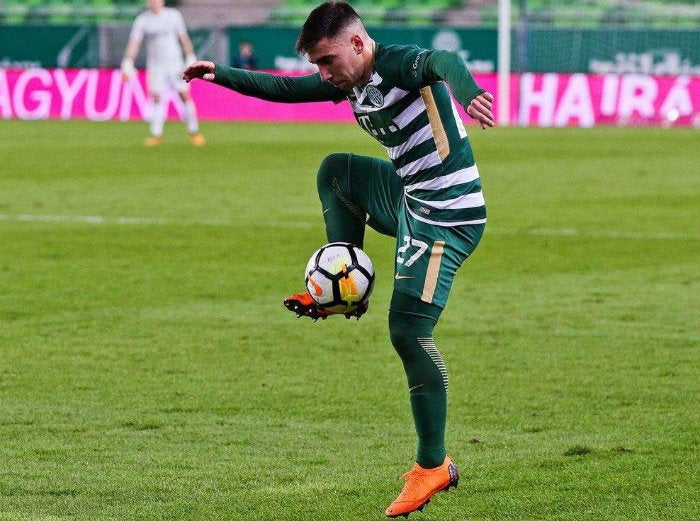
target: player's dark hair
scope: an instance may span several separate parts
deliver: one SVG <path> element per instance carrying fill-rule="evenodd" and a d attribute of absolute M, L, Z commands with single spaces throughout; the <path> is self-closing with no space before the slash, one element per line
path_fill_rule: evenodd
<path fill-rule="evenodd" d="M 296 49 L 297 53 L 301 54 L 308 53 L 322 38 L 333 38 L 337 35 L 344 29 L 353 23 L 360 20 L 359 14 L 347 3 L 339 1 L 328 1 L 315 8 L 309 15 L 302 28 L 296 44 Z"/>

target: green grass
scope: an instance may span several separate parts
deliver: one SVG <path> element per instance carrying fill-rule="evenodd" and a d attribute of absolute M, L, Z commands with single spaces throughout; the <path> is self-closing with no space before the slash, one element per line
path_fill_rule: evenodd
<path fill-rule="evenodd" d="M 164 147 L 144 150 L 145 124 L 4 121 L 0 130 L 0 520 L 379 520 L 401 485 L 396 478 L 412 464 L 415 441 L 402 368 L 387 338 L 386 315 L 391 288 L 393 241 L 370 232 L 366 246 L 379 274 L 371 311 L 359 322 L 334 319 L 317 323 L 295 319 L 281 305 L 281 297 L 300 288 L 306 257 L 325 241 L 313 173 L 323 157 L 332 151 L 384 154 L 354 125 L 204 124 L 209 144 L 201 150 L 187 145 L 183 126 L 169 123 Z M 491 220 L 481 246 L 460 273 L 435 336 L 451 375 L 448 445 L 463 474 L 459 490 L 440 495 L 414 520 L 688 520 L 700 518 L 700 405 L 698 312 L 700 308 L 700 162 L 697 129 L 494 129 L 485 132 L 472 128 L 471 133 L 485 187 Z"/>

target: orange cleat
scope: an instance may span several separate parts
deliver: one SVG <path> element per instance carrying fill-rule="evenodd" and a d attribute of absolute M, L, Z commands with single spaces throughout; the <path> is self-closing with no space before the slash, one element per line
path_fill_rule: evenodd
<path fill-rule="evenodd" d="M 190 134 L 189 135 L 189 140 L 192 145 L 200 147 L 205 145 L 206 141 L 203 135 L 199 133 L 192 133 Z"/>
<path fill-rule="evenodd" d="M 459 479 L 459 472 L 457 467 L 447 455 L 441 466 L 430 469 L 426 469 L 415 463 L 412 469 L 401 477 L 406 481 L 401 492 L 385 512 L 387 517 L 392 518 L 403 516 L 407 518 L 410 513 L 416 511 L 422 511 L 424 507 L 436 493 L 448 490 L 452 487 L 457 487 Z"/>
<path fill-rule="evenodd" d="M 147 147 L 154 147 L 159 146 L 164 143 L 162 137 L 154 136 L 150 136 L 145 139 L 144 144 Z"/>
<path fill-rule="evenodd" d="M 291 311 L 297 314 L 297 317 L 307 316 L 311 318 L 315 321 L 319 319 L 325 319 L 333 313 L 319 307 L 308 292 L 304 292 L 289 296 L 284 299 L 284 305 Z"/>
<path fill-rule="evenodd" d="M 319 319 L 325 320 L 328 316 L 341 314 L 348 318 L 354 317 L 358 320 L 367 310 L 369 305 L 368 301 L 364 301 L 354 310 L 348 313 L 338 313 L 323 308 L 316 303 L 308 292 L 297 293 L 284 299 L 284 305 L 291 311 L 296 313 L 297 317 L 306 316 L 312 318 L 315 322 Z"/>

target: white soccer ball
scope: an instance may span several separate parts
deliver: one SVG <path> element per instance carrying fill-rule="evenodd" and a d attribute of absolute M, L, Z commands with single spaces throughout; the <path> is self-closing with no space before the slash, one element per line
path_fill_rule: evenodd
<path fill-rule="evenodd" d="M 336 313 L 349 313 L 355 310 L 359 304 L 367 300 L 373 288 L 375 277 L 375 273 L 371 260 L 361 249 L 349 243 L 336 242 L 324 245 L 313 254 L 307 264 L 305 272 L 305 281 L 307 290 L 318 305 L 323 308 Z"/>

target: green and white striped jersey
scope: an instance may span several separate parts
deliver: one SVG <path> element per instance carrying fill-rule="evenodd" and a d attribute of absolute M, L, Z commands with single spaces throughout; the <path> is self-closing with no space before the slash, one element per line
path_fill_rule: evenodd
<path fill-rule="evenodd" d="M 340 101 L 348 99 L 358 124 L 385 148 L 403 183 L 407 209 L 417 220 L 441 226 L 485 223 L 486 211 L 479 175 L 467 133 L 445 82 L 449 82 L 453 93 L 465 108 L 483 90 L 478 88 L 461 58 L 448 51 L 426 50 L 416 46 L 376 44 L 374 70 L 368 84 L 348 92 L 322 81 L 318 73 L 299 77 L 286 77 L 216 65 L 214 82 L 244 94 L 278 102 Z"/>
<path fill-rule="evenodd" d="M 362 87 L 355 87 L 348 97 L 358 124 L 384 147 L 404 185 L 407 209 L 416 219 L 442 226 L 483 223 L 486 217 L 484 198 L 481 189 L 480 179 L 466 131 L 445 82 L 437 79 L 429 59 L 434 51 L 427 51 L 414 46 L 378 45 L 375 51 L 374 71 L 368 84 Z"/>

